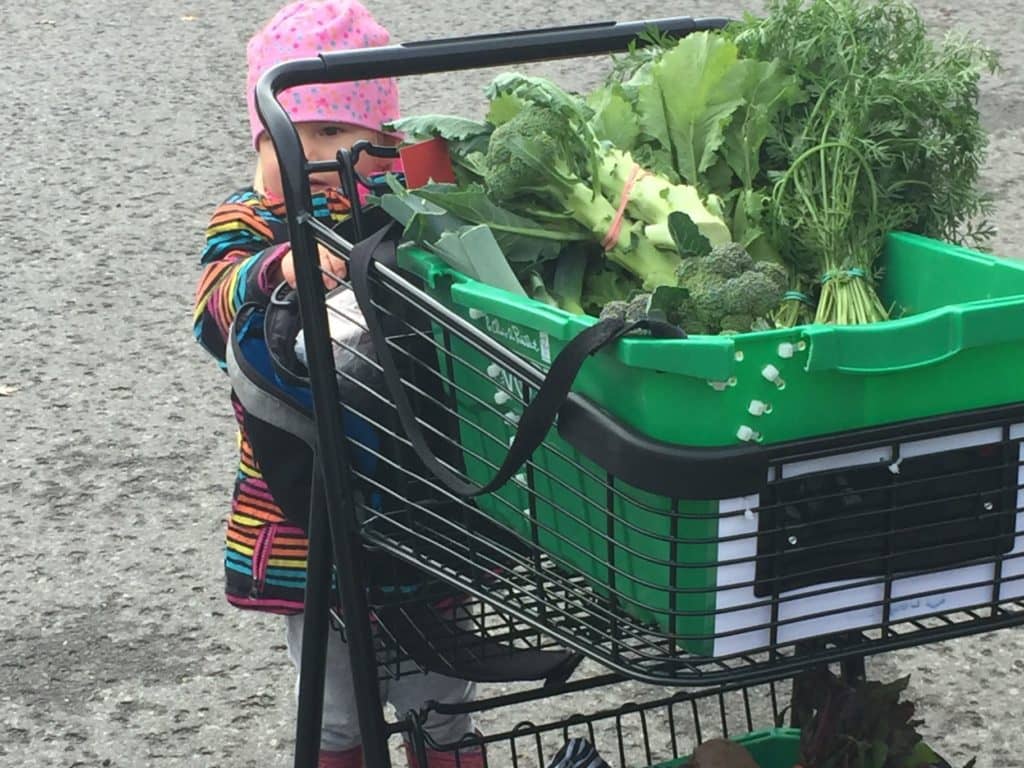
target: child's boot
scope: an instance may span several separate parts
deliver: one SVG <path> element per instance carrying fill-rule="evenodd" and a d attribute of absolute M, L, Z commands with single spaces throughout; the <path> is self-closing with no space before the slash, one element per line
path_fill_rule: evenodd
<path fill-rule="evenodd" d="M 363 753 L 361 745 L 351 749 L 342 751 L 333 751 L 321 750 L 319 754 L 318 763 L 318 768 L 363 768 Z"/>

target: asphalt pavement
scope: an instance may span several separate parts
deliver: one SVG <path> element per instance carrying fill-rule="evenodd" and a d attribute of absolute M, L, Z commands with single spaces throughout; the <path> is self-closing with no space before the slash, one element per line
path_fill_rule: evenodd
<path fill-rule="evenodd" d="M 191 338 L 190 314 L 206 220 L 225 194 L 249 181 L 252 170 L 244 103 L 244 45 L 250 34 L 278 8 L 271 0 L 50 0 L 5 1 L 0 14 L 0 206 L 0 288 L 0 525 L 4 546 L 0 561 L 0 766 L 266 767 L 290 765 L 295 711 L 280 619 L 232 610 L 222 597 L 221 540 L 236 455 L 226 380 Z M 909 672 L 930 741 L 957 765 L 977 754 L 979 768 L 1024 767 L 1024 633 L 1008 631 L 887 656 L 871 663 L 878 677 Z M 1024 193 L 1024 23 L 1019 0 L 995 0 L 982 4 L 918 0 L 935 31 L 966 30 L 1001 51 L 1003 71 L 983 83 L 982 106 L 992 142 L 984 182 L 996 200 L 997 254 L 1024 256 L 1024 228 L 1017 195 Z M 738 14 L 758 4 L 639 2 L 627 7 L 603 0 L 402 3 L 378 0 L 370 5 L 398 42 L 601 20 Z M 404 112 L 482 113 L 482 86 L 494 72 L 447 73 L 402 82 Z M 508 726 L 514 718 L 548 718 L 656 695 L 651 687 L 625 684 L 589 697 L 567 698 L 482 719 L 482 728 Z M 573 88 L 597 82 L 608 62 L 592 59 L 553 63 L 536 69 Z"/>

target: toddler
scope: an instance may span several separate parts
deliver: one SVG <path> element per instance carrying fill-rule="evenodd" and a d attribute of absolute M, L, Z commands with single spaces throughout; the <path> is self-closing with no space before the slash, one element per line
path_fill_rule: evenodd
<path fill-rule="evenodd" d="M 248 44 L 248 114 L 257 166 L 252 186 L 233 193 L 216 210 L 207 229 L 202 272 L 195 297 L 194 332 L 199 343 L 224 367 L 227 332 L 237 310 L 247 302 L 267 303 L 274 288 L 283 281 L 295 286 L 295 273 L 287 235 L 280 170 L 272 144 L 256 113 L 253 90 L 259 77 L 271 67 L 289 59 L 316 56 L 319 52 L 387 44 L 390 35 L 357 0 L 304 0 L 284 7 Z M 227 599 L 239 608 L 284 614 L 288 654 L 297 669 L 300 663 L 307 538 L 301 522 L 287 518 L 270 492 L 245 432 L 241 406 L 232 393 L 232 402 L 239 425 L 240 458 L 226 531 L 225 566 Z M 387 80 L 311 85 L 287 90 L 278 97 L 295 124 L 308 160 L 333 160 L 339 150 L 365 138 L 378 143 L 394 140 L 382 132 L 382 124 L 399 116 L 396 82 Z M 320 760 L 322 768 L 356 768 L 363 764 L 347 649 L 336 631 L 329 638 Z M 430 700 L 451 704 L 471 700 L 475 690 L 472 683 L 429 673 L 386 683 L 381 695 L 402 714 Z M 348 217 L 349 203 L 339 192 L 337 173 L 313 174 L 311 181 L 315 214 L 330 226 Z M 443 717 L 433 713 L 425 728 L 439 743 L 451 743 L 474 729 L 469 716 Z M 331 273 L 345 276 L 345 262 L 321 248 L 320 264 Z M 387 161 L 363 155 L 357 168 L 364 175 L 388 169 Z M 456 765 L 454 753 L 430 753 L 429 768 Z M 480 752 L 462 752 L 457 764 L 466 768 L 483 765 Z"/>

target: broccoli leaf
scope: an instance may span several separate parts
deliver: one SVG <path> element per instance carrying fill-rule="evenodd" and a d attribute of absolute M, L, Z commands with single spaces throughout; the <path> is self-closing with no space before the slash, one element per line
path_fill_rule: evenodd
<path fill-rule="evenodd" d="M 641 112 L 641 125 L 645 132 L 673 151 L 679 176 L 692 185 L 703 186 L 703 174 L 714 162 L 725 137 L 725 130 L 734 112 L 743 102 L 741 88 L 743 81 L 737 69 L 738 53 L 735 45 L 719 36 L 703 32 L 687 36 L 674 48 L 667 51 L 650 68 L 637 74 L 651 77 L 649 82 L 641 85 L 637 104 Z"/>
<path fill-rule="evenodd" d="M 623 86 L 623 93 L 632 94 L 632 100 L 642 135 L 652 140 L 646 146 L 653 146 L 665 154 L 669 160 L 673 173 L 678 174 L 666 112 L 666 107 L 660 83 L 652 66 L 648 65 L 637 72 L 632 79 Z"/>
<path fill-rule="evenodd" d="M 522 103 L 528 103 L 552 108 L 582 126 L 590 119 L 590 110 L 580 98 L 562 89 L 551 81 L 541 77 L 536 77 L 515 73 L 504 73 L 495 77 L 486 90 L 487 97 L 492 103 L 504 96 L 513 96 Z M 507 115 L 509 103 L 505 102 L 501 107 Z"/>
<path fill-rule="evenodd" d="M 749 250 L 754 242 L 763 237 L 762 223 L 768 203 L 767 195 L 761 191 L 750 189 L 741 190 L 735 201 L 735 206 L 732 217 L 730 229 L 735 242 L 739 243 Z"/>
<path fill-rule="evenodd" d="M 668 215 L 668 225 L 671 236 L 681 256 L 694 256 L 701 257 L 710 253 L 712 249 L 711 243 L 700 231 L 690 216 L 680 211 L 674 211 Z"/>
<path fill-rule="evenodd" d="M 495 126 L 499 126 L 512 119 L 524 107 L 524 101 L 513 95 L 505 93 L 500 95 L 495 95 L 491 97 L 487 117 L 488 122 Z"/>
<path fill-rule="evenodd" d="M 426 115 L 404 118 L 385 124 L 385 129 L 403 132 L 412 140 L 423 140 L 440 137 L 446 140 L 448 150 L 456 176 L 460 183 L 471 183 L 480 179 L 483 173 L 481 159 L 487 151 L 490 134 L 494 127 L 489 124 L 456 116 L 446 115 Z"/>
<path fill-rule="evenodd" d="M 646 143 L 640 145 L 631 153 L 635 161 L 644 169 L 662 176 L 675 185 L 682 182 L 675 168 L 673 159 L 670 150 L 653 143 Z"/>
<path fill-rule="evenodd" d="M 476 140 L 469 140 L 465 147 L 453 150 L 451 142 L 449 142 L 449 152 L 453 161 L 457 182 L 461 186 L 466 186 L 477 183 L 483 178 L 486 172 L 485 158 L 486 146 L 486 139 L 481 152 L 472 148 Z"/>
<path fill-rule="evenodd" d="M 380 206 L 404 227 L 404 240 L 434 253 L 455 269 L 473 278 L 520 295 L 523 291 L 498 240 L 487 226 L 471 224 L 434 203 L 404 189 L 395 188 L 395 192 L 381 197 Z M 540 260 L 556 256 L 559 244 L 552 242 L 553 250 L 549 255 L 540 247 L 518 242 L 511 249 L 518 254 L 515 248 L 523 248 L 528 252 L 523 258 L 531 265 Z"/>
<path fill-rule="evenodd" d="M 639 120 L 631 102 L 622 86 L 618 84 L 612 84 L 593 93 L 588 99 L 588 103 L 595 112 L 591 125 L 598 139 L 607 141 L 620 150 L 629 151 L 634 148 L 639 138 L 640 130 Z"/>
<path fill-rule="evenodd" d="M 521 293 L 516 275 L 522 276 L 542 263 L 556 259 L 567 242 L 587 239 L 587 235 L 571 222 L 553 220 L 541 224 L 506 210 L 492 203 L 479 186 L 464 188 L 449 184 L 431 184 L 413 191 L 394 186 L 395 193 L 382 196 L 381 204 L 385 211 L 405 226 L 404 239 L 437 254 L 454 268 L 485 283 Z"/>
<path fill-rule="evenodd" d="M 464 141 L 490 132 L 490 126 L 481 122 L 457 116 L 436 114 L 402 118 L 388 123 L 383 126 L 385 130 L 404 133 L 415 139 L 424 139 L 438 137 L 453 141 Z"/>
<path fill-rule="evenodd" d="M 479 224 L 485 224 L 493 230 L 537 239 L 563 242 L 590 239 L 590 235 L 577 226 L 570 223 L 557 224 L 549 221 L 542 225 L 530 219 L 496 205 L 479 185 L 462 187 L 450 184 L 431 184 L 415 190 L 414 194 L 465 220 Z"/>
<path fill-rule="evenodd" d="M 723 157 L 719 155 L 704 173 L 704 186 L 709 193 L 721 197 L 728 197 L 733 190 L 737 187 L 733 170 Z"/>
<path fill-rule="evenodd" d="M 760 154 L 763 143 L 772 134 L 775 118 L 784 110 L 801 101 L 803 96 L 794 77 L 783 72 L 778 61 L 767 62 L 750 59 L 744 59 L 735 64 L 739 79 L 739 90 L 743 101 L 726 129 L 722 154 L 745 188 L 751 190 L 760 171 Z"/>
<path fill-rule="evenodd" d="M 395 192 L 381 196 L 380 203 L 383 210 L 405 227 L 405 238 L 421 245 L 436 242 L 446 231 L 456 229 L 465 225 L 466 221 L 450 214 L 444 209 L 420 197 L 410 194 L 406 190 L 392 186 Z"/>
<path fill-rule="evenodd" d="M 649 316 L 681 327 L 686 330 L 685 326 L 686 316 L 690 301 L 690 293 L 684 288 L 672 286 L 657 286 L 652 294 L 648 310 Z"/>

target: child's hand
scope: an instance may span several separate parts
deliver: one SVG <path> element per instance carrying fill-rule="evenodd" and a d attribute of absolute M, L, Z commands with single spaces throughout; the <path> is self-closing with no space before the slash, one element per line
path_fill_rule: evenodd
<path fill-rule="evenodd" d="M 323 244 L 318 244 L 319 258 L 320 265 L 324 272 L 323 281 L 326 288 L 330 290 L 338 286 L 339 282 L 331 277 L 333 275 L 339 278 L 347 278 L 347 262 L 330 251 Z M 290 248 L 280 261 L 281 276 L 293 289 L 296 284 L 296 280 L 292 252 Z"/>

